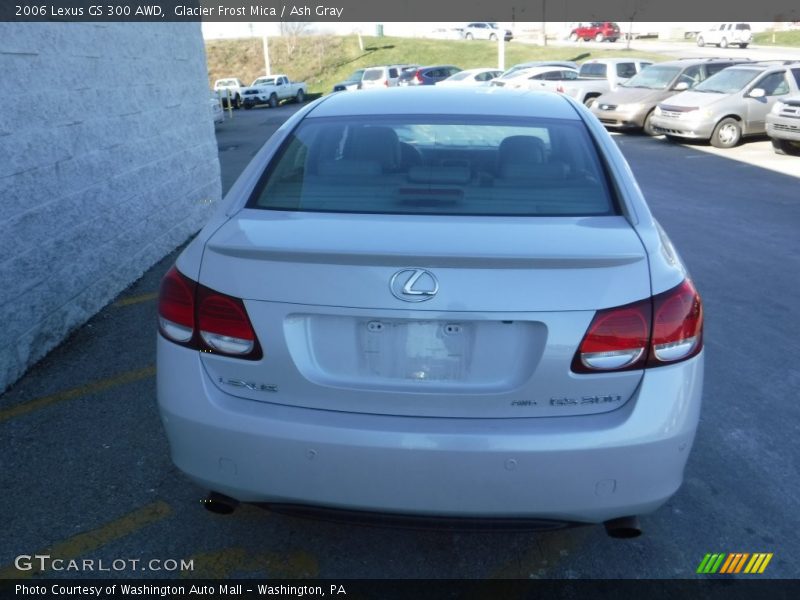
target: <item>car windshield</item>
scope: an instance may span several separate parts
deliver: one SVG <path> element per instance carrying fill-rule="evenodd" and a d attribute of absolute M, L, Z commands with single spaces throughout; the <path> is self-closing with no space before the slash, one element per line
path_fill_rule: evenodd
<path fill-rule="evenodd" d="M 359 69 L 351 74 L 346 80 L 347 81 L 361 81 L 363 75 L 365 71 L 364 69 Z"/>
<path fill-rule="evenodd" d="M 681 71 L 681 67 L 655 66 L 651 66 L 646 68 L 641 72 L 625 82 L 621 83 L 621 87 L 632 88 L 661 89 L 666 89 L 674 79 Z"/>
<path fill-rule="evenodd" d="M 263 78 L 259 78 L 254 81 L 253 86 L 262 85 L 272 85 L 275 83 L 275 79 L 271 77 L 267 78 Z"/>
<path fill-rule="evenodd" d="M 710 77 L 695 87 L 694 91 L 699 92 L 728 94 L 736 92 L 742 89 L 757 76 L 760 72 L 753 69 L 744 69 L 728 68 Z"/>
<path fill-rule="evenodd" d="M 290 211 L 511 216 L 561 216 L 617 214 L 603 168 L 582 121 L 574 120 L 540 119 L 475 116 L 396 116 L 390 117 L 308 118 L 293 132 L 260 181 L 247 206 L 253 208 Z"/>

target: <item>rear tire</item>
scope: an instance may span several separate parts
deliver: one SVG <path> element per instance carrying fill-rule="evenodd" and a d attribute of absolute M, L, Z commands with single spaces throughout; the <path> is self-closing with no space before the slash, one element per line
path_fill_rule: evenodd
<path fill-rule="evenodd" d="M 497 37 L 493 32 L 491 35 L 490 33 L 489 40 L 492 41 L 497 41 Z"/>
<path fill-rule="evenodd" d="M 697 38 L 697 42 L 696 43 L 698 47 L 703 47 L 705 46 L 705 42 L 703 37 L 701 36 Z"/>
<path fill-rule="evenodd" d="M 277 95 L 273 93 L 273 94 L 270 95 L 269 100 L 269 107 L 271 108 L 275 108 L 277 107 L 279 102 L 278 101 Z"/>
<path fill-rule="evenodd" d="M 732 148 L 738 144 L 741 139 L 741 125 L 736 119 L 728 117 L 721 120 L 714 129 L 710 141 L 711 145 L 717 148 L 725 149 Z"/>
<path fill-rule="evenodd" d="M 467 40 L 471 40 L 473 39 L 473 35 L 470 33 L 466 33 L 465 35 L 465 39 Z"/>
<path fill-rule="evenodd" d="M 233 100 L 232 104 L 234 109 L 239 109 L 241 105 L 241 99 L 239 95 L 237 94 L 233 99 Z"/>
<path fill-rule="evenodd" d="M 738 46 L 742 49 L 744 49 L 748 47 L 748 43 L 742 43 Z"/>
<path fill-rule="evenodd" d="M 790 141 L 781 139 L 771 138 L 771 141 L 774 152 L 781 155 L 800 156 L 800 142 L 794 143 Z"/>
<path fill-rule="evenodd" d="M 570 34 L 569 39 L 569 40 L 573 42 L 577 42 L 579 38 L 577 33 L 574 32 Z"/>
<path fill-rule="evenodd" d="M 605 40 L 605 36 L 601 33 L 597 33 L 594 38 L 594 41 L 597 42 L 602 42 Z"/>
<path fill-rule="evenodd" d="M 728 47 L 728 42 L 726 38 L 722 38 L 720 41 L 719 46 L 720 48 L 724 48 L 723 49 Z"/>
<path fill-rule="evenodd" d="M 303 90 L 301 88 L 297 93 L 295 99 L 298 104 L 302 104 L 303 103 L 305 99 L 305 95 Z"/>

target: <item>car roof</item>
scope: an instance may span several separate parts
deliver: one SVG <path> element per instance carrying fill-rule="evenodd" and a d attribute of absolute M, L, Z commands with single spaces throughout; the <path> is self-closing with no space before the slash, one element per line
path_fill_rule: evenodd
<path fill-rule="evenodd" d="M 371 116 L 420 114 L 429 115 L 471 115 L 550 118 L 578 120 L 580 116 L 568 99 L 557 93 L 522 90 L 510 90 L 494 87 L 473 88 L 422 86 L 418 87 L 398 87 L 381 90 L 363 90 L 356 94 L 332 94 L 326 97 L 308 114 L 307 118 L 337 117 L 359 115 Z"/>
<path fill-rule="evenodd" d="M 612 58 L 590 59 L 581 64 L 581 66 L 589 64 L 615 64 L 623 62 L 648 62 L 652 63 L 653 61 L 649 59 L 645 59 L 636 57 L 622 57 L 618 58 Z"/>
<path fill-rule="evenodd" d="M 518 70 L 514 72 L 515 76 L 532 75 L 554 71 L 561 71 L 565 70 L 572 71 L 577 71 L 577 69 L 571 67 L 561 66 L 539 66 L 535 67 L 531 67 Z"/>

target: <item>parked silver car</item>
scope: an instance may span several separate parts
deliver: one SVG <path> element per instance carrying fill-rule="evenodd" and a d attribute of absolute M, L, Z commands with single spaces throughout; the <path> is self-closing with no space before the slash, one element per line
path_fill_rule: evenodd
<path fill-rule="evenodd" d="M 652 115 L 657 104 L 678 93 L 693 88 L 702 81 L 726 68 L 747 61 L 743 59 L 697 58 L 658 63 L 648 67 L 627 81 L 622 82 L 616 90 L 601 95 L 590 109 L 607 128 L 620 130 L 641 129 L 648 135 L 656 135 L 651 123 Z"/>
<path fill-rule="evenodd" d="M 714 147 L 729 148 L 737 145 L 743 136 L 766 133 L 766 117 L 776 102 L 800 91 L 798 80 L 792 73 L 792 64 L 796 70 L 800 63 L 766 62 L 742 64 L 725 69 L 696 86 L 693 90 L 681 93 L 658 105 L 651 120 L 654 131 L 671 139 L 680 138 L 709 140 Z"/>
<path fill-rule="evenodd" d="M 230 509 L 239 501 L 302 505 L 371 513 L 494 519 L 532 519 L 552 525 L 565 522 L 606 523 L 612 535 L 637 535 L 636 515 L 656 510 L 679 489 L 699 419 L 703 374 L 702 305 L 698 294 L 668 236 L 654 219 L 616 143 L 581 104 L 563 95 L 498 89 L 424 86 L 328 95 L 295 113 L 258 152 L 210 221 L 182 253 L 163 280 L 159 296 L 157 398 L 175 464 L 195 482 L 214 492 L 206 506 Z"/>
<path fill-rule="evenodd" d="M 774 150 L 779 154 L 800 155 L 800 95 L 780 100 L 774 104 L 772 110 L 766 117 L 767 134 L 771 139 Z M 792 69 L 794 76 L 800 86 L 800 68 Z"/>

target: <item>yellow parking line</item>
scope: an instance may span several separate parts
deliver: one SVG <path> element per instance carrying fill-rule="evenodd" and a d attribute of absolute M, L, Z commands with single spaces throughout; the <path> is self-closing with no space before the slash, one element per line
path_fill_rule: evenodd
<path fill-rule="evenodd" d="M 69 561 L 96 550 L 113 541 L 134 533 L 148 525 L 164 518 L 172 513 L 171 507 L 163 501 L 157 501 L 138 509 L 118 519 L 93 530 L 76 535 L 64 541 L 31 555 L 47 555 L 52 559 L 63 559 L 65 564 Z M 30 578 L 40 573 L 37 569 L 20 571 L 13 564 L 0 569 L 0 579 L 9 579 Z"/>
<path fill-rule="evenodd" d="M 122 307 L 144 302 L 156 299 L 158 297 L 158 293 L 148 293 L 144 294 L 123 298 L 113 303 L 113 306 Z"/>
<path fill-rule="evenodd" d="M 25 402 L 0 410 L 0 423 L 5 421 L 57 403 L 87 395 L 104 391 L 117 386 L 130 383 L 151 377 L 155 374 L 155 366 L 149 366 L 142 369 L 131 371 L 109 378 L 97 381 L 81 386 Z"/>

